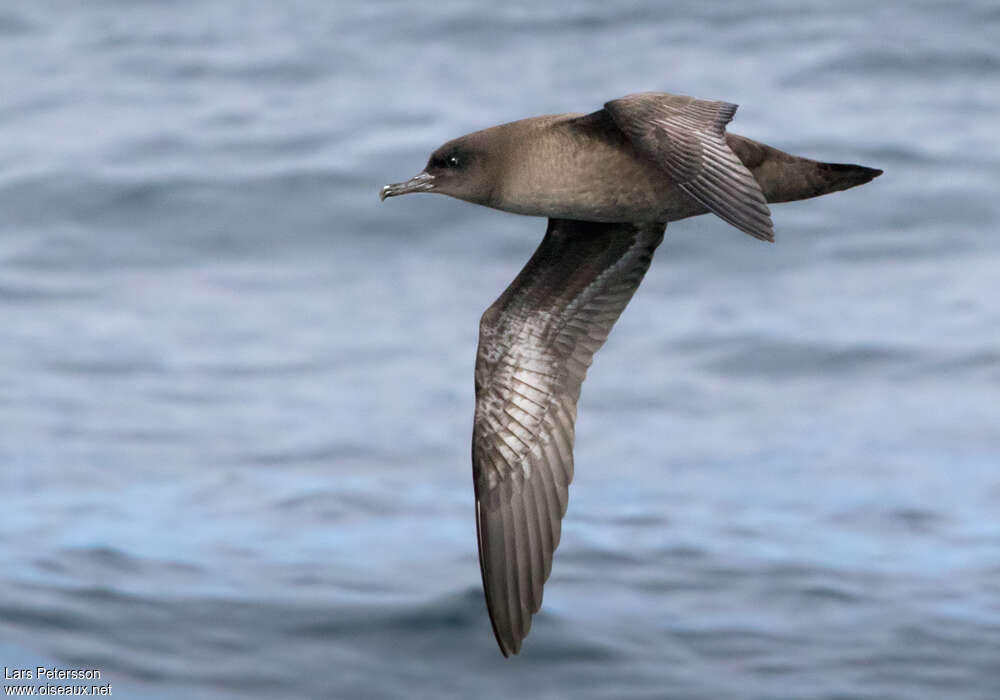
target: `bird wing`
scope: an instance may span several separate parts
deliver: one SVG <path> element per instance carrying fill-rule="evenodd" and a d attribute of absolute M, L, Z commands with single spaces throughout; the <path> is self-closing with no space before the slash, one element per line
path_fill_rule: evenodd
<path fill-rule="evenodd" d="M 769 241 L 774 241 L 773 228 L 766 200 L 756 180 L 726 143 L 725 127 L 732 119 L 739 106 L 730 103 L 709 101 L 663 93 L 639 93 L 608 102 L 604 106 L 617 126 L 630 140 L 636 148 L 664 168 L 684 191 L 708 209 L 735 227 L 755 237 Z"/>
<path fill-rule="evenodd" d="M 553 553 L 558 544 L 573 471 L 574 420 L 581 386 L 593 357 L 639 285 L 662 238 L 666 224 L 599 223 L 550 219 L 545 237 L 525 267 L 481 319 L 475 374 L 476 403 L 472 450 L 479 556 L 487 605 L 497 641 L 504 656 L 518 652 L 542 601 L 542 589 L 551 569 Z"/>

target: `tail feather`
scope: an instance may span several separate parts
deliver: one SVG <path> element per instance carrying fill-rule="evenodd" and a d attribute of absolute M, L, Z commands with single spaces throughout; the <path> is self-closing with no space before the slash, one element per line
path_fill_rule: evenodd
<path fill-rule="evenodd" d="M 791 201 L 810 198 L 854 187 L 868 182 L 882 174 L 882 170 L 853 164 L 825 163 L 792 155 L 736 134 L 726 133 L 727 143 L 754 176 L 769 203 Z"/>

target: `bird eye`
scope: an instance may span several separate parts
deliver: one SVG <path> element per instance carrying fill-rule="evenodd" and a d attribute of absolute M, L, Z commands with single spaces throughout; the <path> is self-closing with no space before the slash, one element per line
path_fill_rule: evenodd
<path fill-rule="evenodd" d="M 453 154 L 447 157 L 446 161 L 446 165 L 451 168 L 457 168 L 460 163 L 458 156 Z"/>

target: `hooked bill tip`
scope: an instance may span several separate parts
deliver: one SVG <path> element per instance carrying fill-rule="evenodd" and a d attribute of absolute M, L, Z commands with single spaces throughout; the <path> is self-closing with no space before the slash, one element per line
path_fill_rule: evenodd
<path fill-rule="evenodd" d="M 383 201 L 387 198 L 414 192 L 425 192 L 434 188 L 434 176 L 422 171 L 417 175 L 404 182 L 386 185 L 382 189 L 380 193 L 380 199 Z"/>

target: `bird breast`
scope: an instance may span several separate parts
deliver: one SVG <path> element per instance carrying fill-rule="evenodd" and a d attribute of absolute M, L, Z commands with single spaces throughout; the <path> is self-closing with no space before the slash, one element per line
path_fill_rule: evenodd
<path fill-rule="evenodd" d="M 496 208 L 519 214 L 603 222 L 667 221 L 692 215 L 699 205 L 679 188 L 661 168 L 640 156 L 626 140 L 616 143 L 601 139 L 582 139 L 557 123 L 550 126 L 545 138 L 534 138 L 529 148 L 512 148 L 514 153 L 500 191 Z"/>

